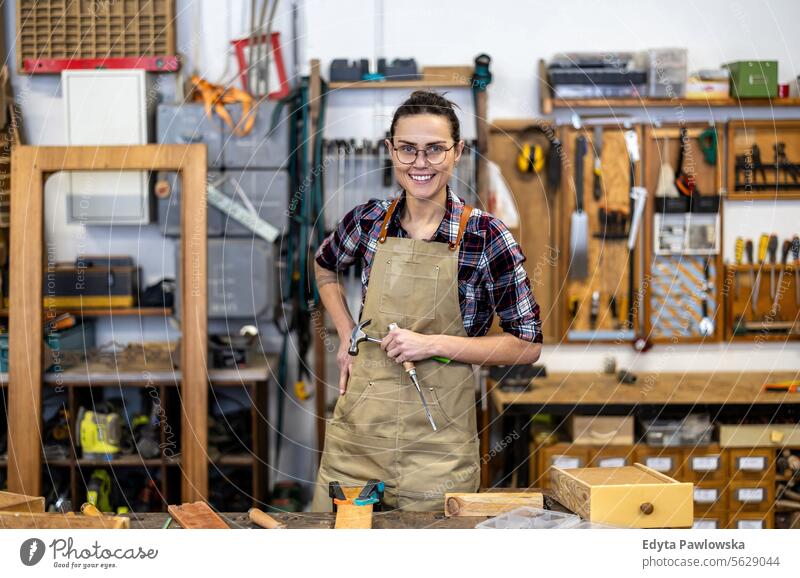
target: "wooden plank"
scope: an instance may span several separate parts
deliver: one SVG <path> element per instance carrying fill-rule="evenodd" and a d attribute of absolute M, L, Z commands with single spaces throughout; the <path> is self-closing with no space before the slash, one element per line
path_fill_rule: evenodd
<path fill-rule="evenodd" d="M 117 516 L 104 516 L 98 517 L 68 514 L 42 513 L 0 512 L 0 528 L 9 529 L 130 529 L 130 518 Z"/>
<path fill-rule="evenodd" d="M 43 314 L 41 303 L 44 255 L 43 250 L 43 177 L 35 147 L 19 146 L 12 150 L 11 205 L 17 208 L 11 212 L 10 229 L 11 237 L 9 279 L 10 307 L 14 312 L 9 321 L 8 470 L 8 489 L 12 492 L 31 495 L 41 495 L 41 453 L 42 427 L 41 412 L 42 352 L 43 348 L 42 325 Z"/>
<path fill-rule="evenodd" d="M 543 508 L 543 495 L 538 492 L 515 492 L 511 493 L 446 493 L 445 498 L 445 516 L 495 516 L 522 506 L 538 508 Z"/>
<path fill-rule="evenodd" d="M 206 502 L 202 501 L 179 505 L 168 505 L 168 512 L 181 527 L 185 529 L 229 529 L 229 527 L 222 518 L 211 509 Z"/>
<path fill-rule="evenodd" d="M 372 529 L 372 522 L 373 504 L 358 506 L 349 502 L 348 504 L 338 504 L 336 510 L 335 529 Z M 347 499 L 353 501 L 359 494 L 362 488 L 354 488 L 348 487 L 342 489 Z"/>
<path fill-rule="evenodd" d="M 38 497 L 30 496 L 8 492 L 0 491 L 0 511 L 5 512 L 19 512 L 42 513 L 44 512 L 45 501 L 43 497 Z"/>

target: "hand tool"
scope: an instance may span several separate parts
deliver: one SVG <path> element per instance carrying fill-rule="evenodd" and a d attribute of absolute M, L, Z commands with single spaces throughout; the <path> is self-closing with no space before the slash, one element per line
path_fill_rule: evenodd
<path fill-rule="evenodd" d="M 800 307 L 800 236 L 793 236 L 791 243 L 791 249 L 794 261 L 795 285 L 795 303 L 797 307 Z"/>
<path fill-rule="evenodd" d="M 675 185 L 679 192 L 685 196 L 691 197 L 695 194 L 696 188 L 695 175 L 686 173 L 683 168 L 683 163 L 685 155 L 689 145 L 687 129 L 681 126 L 680 133 L 680 144 L 678 161 L 676 166 L 675 179 Z"/>
<path fill-rule="evenodd" d="M 530 173 L 537 174 L 545 167 L 545 159 L 544 152 L 541 146 L 537 144 L 524 143 L 517 157 L 517 167 L 520 172 L 524 174 Z"/>
<path fill-rule="evenodd" d="M 716 165 L 718 142 L 716 128 L 714 127 L 709 127 L 702 132 L 698 137 L 698 142 L 706 163 L 713 166 Z"/>
<path fill-rule="evenodd" d="M 778 278 L 777 285 L 773 299 L 771 313 L 781 319 L 778 304 L 779 298 L 784 276 L 788 262 L 789 253 L 791 252 L 791 240 L 785 239 L 782 246 L 781 257 L 781 266 Z"/>
<path fill-rule="evenodd" d="M 734 291 L 735 299 L 738 299 L 740 294 L 739 287 L 739 276 L 743 258 L 744 250 L 744 239 L 741 237 L 737 237 L 735 243 L 735 255 L 736 273 L 734 279 Z"/>
<path fill-rule="evenodd" d="M 81 406 L 78 414 L 76 424 L 77 434 L 83 457 L 87 459 L 112 459 L 122 451 L 121 444 L 122 432 L 120 415 L 110 410 L 104 412 L 87 410 Z"/>
<path fill-rule="evenodd" d="M 419 395 L 427 418 L 432 427 L 433 431 L 437 431 L 437 427 L 432 417 L 420 386 L 414 362 L 408 361 L 403 362 L 403 367 L 417 390 Z M 398 327 L 396 323 L 392 323 L 387 327 L 390 331 Z"/>
<path fill-rule="evenodd" d="M 80 507 L 80 512 L 84 515 L 89 516 L 93 516 L 95 517 L 103 515 L 101 511 L 91 502 L 86 502 Z"/>
<path fill-rule="evenodd" d="M 609 309 L 611 316 L 614 321 L 614 325 L 615 329 L 622 329 L 622 321 L 619 315 L 619 309 L 616 295 L 611 295 L 609 299 Z"/>
<path fill-rule="evenodd" d="M 334 513 L 337 507 L 343 505 L 348 505 L 363 506 L 372 505 L 374 510 L 380 510 L 382 501 L 385 491 L 385 483 L 376 479 L 371 479 L 363 486 L 356 497 L 351 499 L 348 498 L 340 482 L 332 480 L 329 484 L 329 496 L 332 500 Z"/>
<path fill-rule="evenodd" d="M 767 249 L 769 257 L 770 271 L 770 296 L 773 300 L 776 294 L 775 277 L 775 266 L 777 262 L 777 256 L 778 240 L 775 234 L 769 236 Z"/>
<path fill-rule="evenodd" d="M 590 328 L 595 330 L 599 313 L 600 297 L 599 291 L 594 291 L 591 296 L 590 315 Z"/>
<path fill-rule="evenodd" d="M 575 143 L 575 184 L 576 206 L 571 218 L 570 241 L 570 257 L 569 278 L 574 279 L 584 279 L 588 277 L 588 217 L 583 208 L 584 173 L 584 160 L 587 150 L 587 143 L 585 137 L 578 136 Z"/>
<path fill-rule="evenodd" d="M 703 297 L 701 305 L 702 311 L 702 317 L 699 323 L 699 332 L 701 336 L 711 336 L 714 332 L 714 323 L 710 316 L 708 303 L 712 286 L 710 276 L 710 266 L 709 259 L 707 259 L 704 265 L 704 280 L 702 288 Z"/>
<path fill-rule="evenodd" d="M 647 189 L 636 185 L 636 164 L 641 158 L 637 133 L 633 130 L 627 130 L 624 134 L 625 141 L 629 159 L 629 187 L 630 193 L 629 208 L 632 220 L 629 230 L 628 249 L 628 304 L 627 317 L 628 327 L 634 331 L 641 330 L 643 316 L 639 316 L 639 326 L 637 329 L 635 311 L 637 307 L 637 297 L 636 290 L 637 282 L 635 278 L 635 250 L 638 239 L 638 232 L 647 198 Z M 643 254 L 641 251 L 639 255 L 640 264 L 643 269 Z"/>
<path fill-rule="evenodd" d="M 571 320 L 575 319 L 577 315 L 579 304 L 579 300 L 577 296 L 570 296 L 569 301 L 569 313 Z"/>
<path fill-rule="evenodd" d="M 754 315 L 757 299 L 755 295 L 755 279 L 754 266 L 755 268 L 753 240 L 747 239 L 745 243 L 745 253 L 749 267 L 748 267 L 751 295 L 751 315 Z"/>
<path fill-rule="evenodd" d="M 762 269 L 766 259 L 769 240 L 769 236 L 765 234 L 761 234 L 759 241 L 758 254 L 758 262 L 759 266 L 754 283 L 755 283 L 753 290 L 752 303 L 753 315 L 755 316 L 757 312 L 758 300 L 760 290 Z"/>
<path fill-rule="evenodd" d="M 373 342 L 371 343 L 381 344 L 382 340 L 368 336 L 363 330 L 363 329 L 371 324 L 371 318 L 363 321 L 354 327 L 351 333 L 350 344 L 348 351 L 349 355 L 353 356 L 357 356 L 359 351 L 359 345 L 362 341 Z"/>
<path fill-rule="evenodd" d="M 286 528 L 286 524 L 281 523 L 271 516 L 257 508 L 251 508 L 248 512 L 248 516 L 250 521 L 263 528 L 268 529 L 282 529 Z"/>
<path fill-rule="evenodd" d="M 595 200 L 600 200 L 602 193 L 602 168 L 601 163 L 602 145 L 603 127 L 599 125 L 594 128 L 593 135 L 593 144 L 595 152 L 594 164 L 593 171 L 594 175 L 593 194 Z"/>
<path fill-rule="evenodd" d="M 109 512 L 113 511 L 110 504 L 111 486 L 111 477 L 107 470 L 97 469 L 92 472 L 87 488 L 86 497 L 87 502 L 94 506 L 102 512 Z"/>
<path fill-rule="evenodd" d="M 786 144 L 782 142 L 779 142 L 773 145 L 774 155 L 774 159 L 776 170 L 776 182 L 780 181 L 779 177 L 782 169 L 784 172 L 784 177 L 783 182 L 786 184 L 788 180 L 788 176 L 791 176 L 794 182 L 797 183 L 800 177 L 800 172 L 797 168 L 788 158 L 786 154 Z"/>
<path fill-rule="evenodd" d="M 756 144 L 754 144 L 751 153 L 751 170 L 752 174 L 750 182 L 755 183 L 755 172 L 758 171 L 761 176 L 761 182 L 764 183 L 767 181 L 766 172 L 761 158 L 760 147 Z"/>
<path fill-rule="evenodd" d="M 675 171 L 669 162 L 670 154 L 668 146 L 668 139 L 664 138 L 663 149 L 664 160 L 661 165 L 658 178 L 655 196 L 660 197 L 665 197 L 676 198 L 680 196 L 675 184 Z"/>

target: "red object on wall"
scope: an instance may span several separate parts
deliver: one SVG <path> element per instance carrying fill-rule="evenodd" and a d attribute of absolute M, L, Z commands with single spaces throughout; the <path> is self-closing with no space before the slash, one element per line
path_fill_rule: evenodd
<path fill-rule="evenodd" d="M 142 69 L 152 72 L 176 72 L 180 67 L 180 62 L 178 56 L 161 57 L 142 57 L 91 58 L 59 59 L 24 59 L 23 64 L 23 71 L 30 74 L 55 74 L 65 70 L 107 69 L 111 70 L 122 69 Z"/>
<path fill-rule="evenodd" d="M 289 86 L 286 74 L 280 43 L 280 33 L 276 32 L 272 32 L 270 37 L 271 55 L 270 59 L 274 64 L 277 74 L 279 82 L 278 88 L 273 90 L 269 93 L 268 98 L 274 100 L 278 100 L 284 98 L 289 92 Z M 248 85 L 248 56 L 246 52 L 250 45 L 251 37 L 247 37 L 231 41 L 235 49 L 237 61 L 239 66 L 241 83 L 244 90 L 252 94 Z M 266 41 L 266 35 L 262 35 L 260 39 L 262 43 Z"/>

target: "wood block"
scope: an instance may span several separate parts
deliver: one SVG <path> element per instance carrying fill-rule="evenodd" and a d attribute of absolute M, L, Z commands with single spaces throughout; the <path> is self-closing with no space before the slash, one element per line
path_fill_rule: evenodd
<path fill-rule="evenodd" d="M 633 416 L 576 416 L 571 417 L 569 424 L 573 444 L 580 445 L 597 445 L 601 446 L 612 445 L 622 446 L 627 445 L 633 445 L 634 439 L 634 421 Z"/>
<path fill-rule="evenodd" d="M 126 517 L 112 516 L 105 516 L 97 517 L 89 516 L 69 515 L 56 513 L 0 512 L 0 528 L 11 529 L 130 529 L 130 519 Z"/>
<path fill-rule="evenodd" d="M 335 529 L 372 529 L 372 521 L 373 505 L 358 506 L 352 503 L 337 504 L 336 512 Z M 343 487 L 342 489 L 346 498 L 352 502 L 360 493 L 361 488 Z"/>
<path fill-rule="evenodd" d="M 693 496 L 691 483 L 682 483 L 637 463 L 633 466 L 616 468 L 584 468 L 565 470 L 554 466 L 551 471 L 551 485 L 557 501 L 575 513 L 590 521 L 624 527 L 651 528 L 691 527 L 693 519 Z"/>
<path fill-rule="evenodd" d="M 26 496 L 26 495 L 0 491 L 0 511 L 5 512 L 18 512 L 41 513 L 45 512 L 45 502 L 43 497 Z"/>
<path fill-rule="evenodd" d="M 168 512 L 177 523 L 184 529 L 230 529 L 223 519 L 211 509 L 205 501 L 199 501 L 194 503 L 179 505 L 172 505 L 168 506 Z"/>
<path fill-rule="evenodd" d="M 538 492 L 511 492 L 507 493 L 445 493 L 445 515 L 449 517 L 454 516 L 495 516 L 523 506 L 538 508 L 543 508 L 543 495 Z"/>

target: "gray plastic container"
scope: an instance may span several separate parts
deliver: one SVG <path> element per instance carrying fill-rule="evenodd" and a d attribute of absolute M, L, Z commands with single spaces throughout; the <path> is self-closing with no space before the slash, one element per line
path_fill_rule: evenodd
<path fill-rule="evenodd" d="M 245 136 L 236 136 L 228 125 L 223 125 L 223 164 L 226 169 L 271 169 L 286 168 L 289 153 L 288 146 L 288 127 L 285 114 L 281 115 L 274 131 L 270 131 L 272 116 L 276 106 L 275 102 L 267 101 L 259 106 L 256 112 L 256 119 L 251 131 Z M 235 125 L 241 120 L 242 112 L 242 105 L 237 104 L 226 107 Z"/>
<path fill-rule="evenodd" d="M 168 197 L 158 199 L 158 221 L 162 235 L 170 237 L 180 237 L 181 181 L 177 173 L 158 173 L 158 181 L 165 180 L 169 183 L 170 193 Z M 224 215 L 209 205 L 207 219 L 207 230 L 209 236 L 222 236 Z M 213 182 L 219 179 L 222 173 L 210 170 L 207 174 L 208 181 Z"/>
<path fill-rule="evenodd" d="M 579 516 L 537 508 L 527 507 L 520 507 L 480 523 L 474 526 L 479 529 L 562 529 L 573 528 L 579 525 L 582 521 Z"/>
<path fill-rule="evenodd" d="M 201 103 L 169 103 L 157 105 L 157 143 L 162 144 L 184 144 L 201 143 L 207 145 L 207 163 L 209 168 L 221 168 L 223 160 L 222 149 L 222 121 L 214 113 L 210 119 Z"/>

